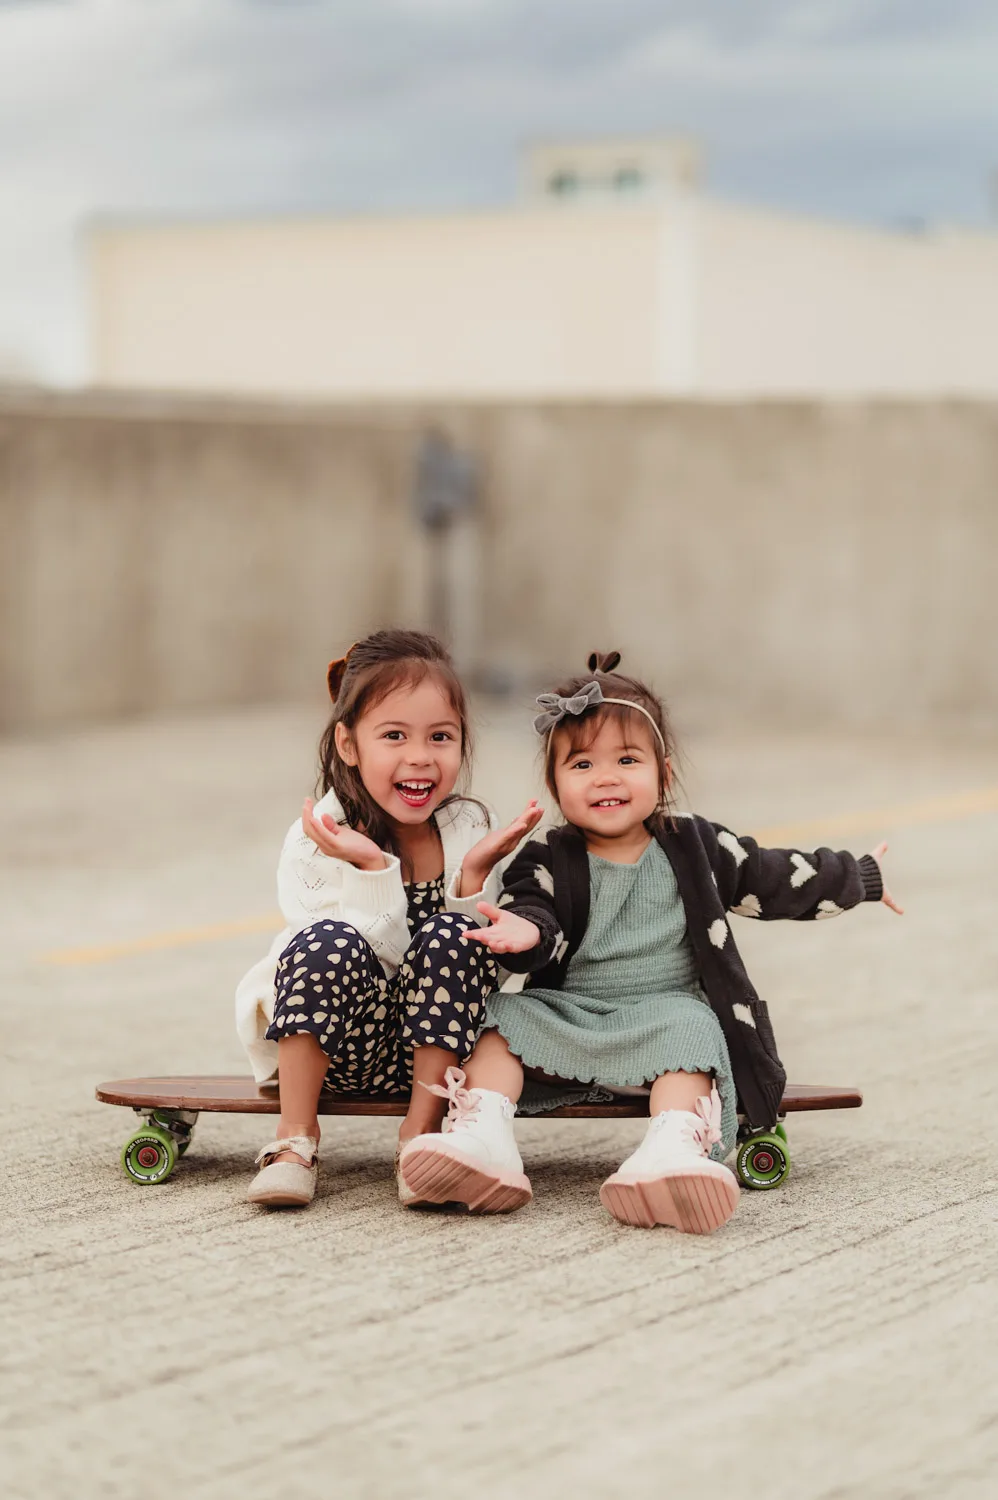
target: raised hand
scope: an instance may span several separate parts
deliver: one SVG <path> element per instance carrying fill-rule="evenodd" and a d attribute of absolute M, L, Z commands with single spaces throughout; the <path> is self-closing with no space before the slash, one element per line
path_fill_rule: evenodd
<path fill-rule="evenodd" d="M 304 832 L 324 854 L 344 861 L 362 870 L 373 871 L 385 868 L 387 864 L 385 854 L 374 841 L 347 825 L 338 824 L 329 814 L 323 814 L 320 821 L 314 816 L 314 801 L 306 797 L 303 807 L 301 820 Z"/>
<path fill-rule="evenodd" d="M 894 900 L 884 880 L 883 887 L 882 902 L 897 914 L 904 914 L 904 908 Z M 883 879 L 883 856 L 888 848 L 887 842 L 882 842 L 875 849 L 871 851 L 871 855 L 876 861 L 881 870 L 881 875 Z"/>
<path fill-rule="evenodd" d="M 478 902 L 477 907 L 481 913 L 489 918 L 492 925 L 484 928 L 466 930 L 462 935 L 464 940 L 477 941 L 495 953 L 518 953 L 528 951 L 540 942 L 540 931 L 534 923 L 486 902 Z"/>
<path fill-rule="evenodd" d="M 536 799 L 531 799 L 524 811 L 504 828 L 490 832 L 475 844 L 463 860 L 460 895 L 471 895 L 483 889 L 486 880 L 497 862 L 513 852 L 524 837 L 532 831 L 543 818 L 543 810 Z"/>

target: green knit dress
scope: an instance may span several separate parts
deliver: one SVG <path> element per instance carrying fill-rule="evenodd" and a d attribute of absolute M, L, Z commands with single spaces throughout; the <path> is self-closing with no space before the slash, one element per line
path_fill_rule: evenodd
<path fill-rule="evenodd" d="M 701 986 L 698 965 L 687 934 L 685 912 L 672 865 L 659 844 L 653 839 L 636 864 L 617 864 L 589 854 L 591 900 L 588 927 L 568 966 L 563 990 L 526 988 L 519 993 L 497 991 L 488 999 L 486 1025 L 497 1028 L 524 1065 L 566 1080 L 566 1086 L 527 1082 L 519 1107 L 521 1113 L 537 1113 L 567 1102 L 596 1097 L 591 1085 L 625 1089 L 647 1084 L 666 1072 L 702 1072 L 715 1077 L 723 1105 L 722 1142 L 712 1153 L 720 1160 L 734 1145 L 737 1128 L 735 1092 L 724 1034 Z"/>

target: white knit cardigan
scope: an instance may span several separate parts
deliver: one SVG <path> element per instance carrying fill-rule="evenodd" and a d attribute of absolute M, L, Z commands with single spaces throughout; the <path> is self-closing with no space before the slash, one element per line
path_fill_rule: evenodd
<path fill-rule="evenodd" d="M 321 852 L 306 834 L 299 818 L 286 835 L 277 872 L 278 901 L 287 925 L 273 940 L 268 953 L 240 980 L 235 997 L 236 1026 L 258 1083 L 269 1079 L 277 1072 L 277 1043 L 265 1039 L 273 1017 L 277 960 L 294 935 L 318 920 L 331 919 L 349 923 L 364 936 L 377 955 L 388 978 L 395 974 L 411 942 L 407 919 L 407 901 L 398 857 L 386 854 L 387 867 L 370 873 Z M 466 914 L 482 927 L 488 920 L 477 911 L 477 901 L 496 903 L 500 873 L 494 869 L 481 892 L 463 898 L 456 893 L 464 856 L 493 825 L 493 819 L 474 802 L 458 800 L 436 812 L 436 821 L 443 845 L 446 910 Z M 344 814 L 332 790 L 315 805 L 316 817 L 328 814 L 338 821 Z"/>

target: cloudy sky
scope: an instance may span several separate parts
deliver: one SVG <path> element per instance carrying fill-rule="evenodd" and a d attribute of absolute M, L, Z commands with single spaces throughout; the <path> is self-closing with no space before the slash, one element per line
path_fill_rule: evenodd
<path fill-rule="evenodd" d="M 83 282 L 75 228 L 93 213 L 191 215 L 300 210 L 383 210 L 501 203 L 513 197 L 518 143 L 538 135 L 679 131 L 697 135 L 707 148 L 709 188 L 720 195 L 810 213 L 889 224 L 924 219 L 983 223 L 989 215 L 988 183 L 998 165 L 998 7 L 993 0 L 0 0 L 0 371 L 63 381 L 81 378 L 86 368 Z"/>

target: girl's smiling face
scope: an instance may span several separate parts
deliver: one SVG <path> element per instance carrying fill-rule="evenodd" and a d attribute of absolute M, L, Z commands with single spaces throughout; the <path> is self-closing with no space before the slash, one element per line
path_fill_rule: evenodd
<path fill-rule="evenodd" d="M 550 748 L 558 803 L 566 820 L 586 832 L 610 839 L 623 837 L 642 825 L 662 803 L 663 788 L 651 726 L 640 723 L 641 715 L 631 712 L 621 718 L 616 715 L 604 716 L 591 740 L 582 748 L 572 749 L 573 735 L 557 728 Z"/>
<path fill-rule="evenodd" d="M 351 732 L 342 723 L 335 726 L 336 751 L 347 764 L 356 766 L 369 794 L 395 826 L 410 826 L 427 821 L 456 785 L 462 764 L 462 729 L 460 719 L 443 686 L 431 673 L 417 684 L 401 683 L 363 713 Z"/>

